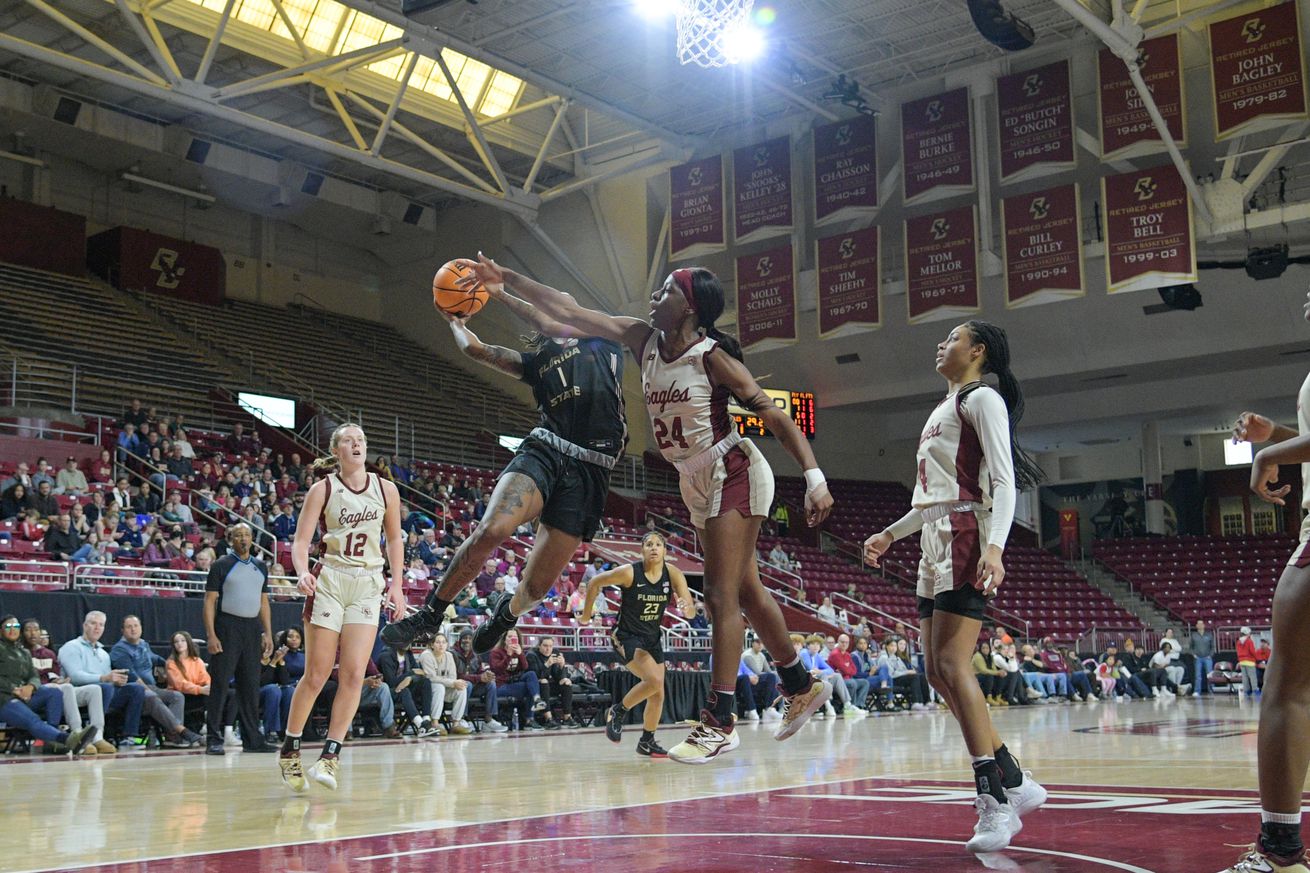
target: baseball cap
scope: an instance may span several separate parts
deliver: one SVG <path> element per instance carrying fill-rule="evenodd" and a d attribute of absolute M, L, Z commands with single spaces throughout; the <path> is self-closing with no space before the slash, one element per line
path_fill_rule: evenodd
<path fill-rule="evenodd" d="M 1248 636 L 1252 633 L 1250 626 L 1242 626 L 1240 629 L 1240 634 Z"/>

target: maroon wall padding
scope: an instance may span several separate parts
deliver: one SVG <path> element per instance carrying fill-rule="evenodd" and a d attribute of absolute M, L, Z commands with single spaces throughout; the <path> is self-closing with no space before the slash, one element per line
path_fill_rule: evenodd
<path fill-rule="evenodd" d="M 84 259 L 86 247 L 86 219 L 82 216 L 11 198 L 0 198 L 0 228 L 5 229 L 0 235 L 0 261 L 72 276 L 82 276 L 84 272 Z"/>
<path fill-rule="evenodd" d="M 44 456 L 56 471 L 63 468 L 67 458 L 71 456 L 76 457 L 80 466 L 85 472 L 100 456 L 100 446 L 89 443 L 77 443 L 54 439 L 38 439 L 0 434 L 0 458 L 6 459 L 8 467 L 15 467 L 19 461 L 26 461 L 35 473 L 37 459 Z"/>
<path fill-rule="evenodd" d="M 192 243 L 134 228 L 120 226 L 93 236 L 86 242 L 86 264 L 91 271 L 121 290 L 148 291 L 182 297 L 197 302 L 218 305 L 225 298 L 225 263 L 220 251 L 213 247 Z"/>

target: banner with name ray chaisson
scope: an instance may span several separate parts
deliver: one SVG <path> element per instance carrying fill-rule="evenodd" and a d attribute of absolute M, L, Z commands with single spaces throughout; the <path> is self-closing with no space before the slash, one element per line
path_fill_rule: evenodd
<path fill-rule="evenodd" d="M 1289 2 L 1210 24 L 1212 90 L 1216 136 L 1220 140 L 1249 133 L 1307 117 L 1306 79 L 1297 2 Z"/>
<path fill-rule="evenodd" d="M 792 232 L 793 218 L 790 137 L 782 136 L 771 140 L 733 150 L 734 210 L 734 241 L 739 244 Z"/>
<path fill-rule="evenodd" d="M 715 155 L 673 167 L 670 171 L 670 257 L 674 260 L 689 258 L 722 251 L 726 248 L 725 227 L 725 192 L 722 155 Z"/>
<path fill-rule="evenodd" d="M 973 191 L 974 187 L 969 91 L 965 87 L 941 94 L 905 103 L 901 106 L 902 140 L 902 163 L 904 183 L 904 201 L 907 206 Z"/>
<path fill-rule="evenodd" d="M 1102 199 L 1105 212 L 1107 279 L 1109 293 L 1113 294 L 1197 281 L 1197 268 L 1191 202 L 1183 181 L 1172 163 L 1151 168 L 1102 178 Z"/>
<path fill-rule="evenodd" d="M 911 324 L 945 319 L 980 312 L 976 210 L 972 204 L 947 211 L 905 220 L 906 294 L 909 320 Z"/>
<path fill-rule="evenodd" d="M 997 81 L 997 104 L 1000 147 L 1000 177 L 1002 183 L 1019 181 L 1074 168 L 1076 164 L 1073 111 L 1068 61 L 1063 60 L 1034 69 L 999 77 Z"/>
<path fill-rule="evenodd" d="M 1083 279 L 1079 192 L 1076 183 L 1007 198 L 1002 203 L 1002 236 L 1007 308 L 1014 308 L 1080 297 L 1086 294 Z"/>
<path fill-rule="evenodd" d="M 792 248 L 790 242 L 784 246 L 750 255 L 739 256 L 735 259 L 736 297 L 738 339 L 743 349 L 764 350 L 794 343 L 797 339 L 795 261 Z"/>
<path fill-rule="evenodd" d="M 875 226 L 819 239 L 817 245 L 816 269 L 818 277 L 817 308 L 819 335 L 824 338 L 844 335 L 881 326 L 879 258 L 879 228 Z"/>
<path fill-rule="evenodd" d="M 1121 59 L 1107 48 L 1098 52 L 1098 95 L 1102 158 L 1108 160 L 1149 154 L 1165 150 L 1164 144 L 1131 80 L 1126 66 Z M 1186 118 L 1180 50 L 1177 33 L 1142 41 L 1138 49 L 1138 61 L 1142 76 L 1172 136 L 1180 148 L 1186 145 Z"/>
<path fill-rule="evenodd" d="M 876 117 L 869 115 L 860 115 L 854 118 L 817 127 L 813 131 L 815 224 L 819 225 L 857 218 L 871 218 L 878 209 L 878 172 L 876 148 Z"/>

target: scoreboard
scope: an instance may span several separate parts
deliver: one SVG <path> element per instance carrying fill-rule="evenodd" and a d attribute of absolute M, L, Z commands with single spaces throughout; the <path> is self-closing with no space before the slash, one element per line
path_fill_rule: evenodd
<path fill-rule="evenodd" d="M 763 389 L 766 396 L 770 398 L 776 407 L 785 412 L 797 426 L 807 439 L 813 440 L 815 436 L 815 398 L 813 392 L 806 392 L 772 389 Z M 765 426 L 762 417 L 744 409 L 734 403 L 729 404 L 729 413 L 739 433 L 748 437 L 768 437 L 773 435 Z"/>

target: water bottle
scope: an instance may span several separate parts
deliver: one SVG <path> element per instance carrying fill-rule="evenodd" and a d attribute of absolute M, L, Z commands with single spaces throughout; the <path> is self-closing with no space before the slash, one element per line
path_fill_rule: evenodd
<path fill-rule="evenodd" d="M 519 714 L 518 707 L 516 706 L 512 709 L 511 723 L 511 727 L 514 731 L 518 731 L 520 726 L 519 723 Z"/>

